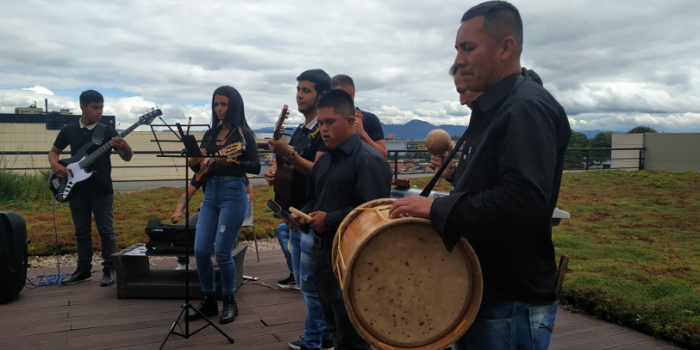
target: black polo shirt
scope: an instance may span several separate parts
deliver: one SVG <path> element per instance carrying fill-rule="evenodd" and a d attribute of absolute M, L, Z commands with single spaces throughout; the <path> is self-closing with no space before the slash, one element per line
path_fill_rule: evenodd
<path fill-rule="evenodd" d="M 94 161 L 86 170 L 94 172 L 88 179 L 77 184 L 72 191 L 73 194 L 86 194 L 103 195 L 114 194 L 111 176 L 111 151 L 103 154 Z M 71 157 L 75 156 L 82 147 L 87 144 L 93 144 L 85 155 L 89 155 L 100 147 L 92 143 L 92 139 L 95 129 L 89 130 L 85 127 L 81 128 L 78 121 L 65 125 L 60 131 L 55 140 L 54 145 L 58 149 L 63 150 L 70 145 Z M 102 145 L 108 142 L 114 137 L 119 136 L 115 129 L 109 126 L 105 126 Z"/>
<path fill-rule="evenodd" d="M 435 199 L 430 212 L 431 223 L 442 237 L 448 249 L 452 249 L 461 236 L 467 238 L 478 256 L 484 279 L 484 299 L 507 299 L 543 305 L 555 302 L 554 283 L 556 266 L 549 222 L 558 198 L 563 168 L 563 159 L 570 135 L 570 127 L 565 111 L 550 93 L 524 72 L 523 80 L 518 84 L 518 73 L 505 78 L 476 99 L 459 164 L 453 177 L 453 188 L 450 195 Z"/>
<path fill-rule="evenodd" d="M 315 120 L 311 128 L 306 128 L 304 124 L 298 126 L 292 135 L 290 140 L 290 144 L 299 154 L 297 155 L 308 161 L 314 162 L 317 152 L 325 152 L 326 148 L 320 134 L 318 126 Z M 307 176 L 294 169 L 291 181 L 291 193 L 292 195 L 291 206 L 297 208 L 303 207 L 306 202 L 307 180 Z M 301 150 L 296 146 L 303 147 Z"/>
<path fill-rule="evenodd" d="M 356 107 L 356 109 L 362 113 L 363 117 L 363 127 L 372 141 L 377 141 L 384 140 L 384 136 L 383 129 L 380 122 L 378 118 L 375 114 L 362 110 Z"/>
<path fill-rule="evenodd" d="M 309 174 L 307 193 L 307 202 L 301 211 L 308 213 L 319 211 L 326 212 L 325 223 L 329 228 L 328 232 L 319 232 L 319 235 L 334 235 L 343 219 L 355 208 L 361 204 L 378 198 L 389 198 L 390 194 L 392 172 L 386 160 L 378 151 L 361 140 L 359 134 L 356 133 L 334 150 L 327 151 L 319 158 Z"/>

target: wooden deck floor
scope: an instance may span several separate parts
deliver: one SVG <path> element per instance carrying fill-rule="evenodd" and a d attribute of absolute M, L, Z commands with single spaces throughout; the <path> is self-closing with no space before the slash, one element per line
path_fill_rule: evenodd
<path fill-rule="evenodd" d="M 138 349 L 157 349 L 180 311 L 181 300 L 117 299 L 116 287 L 99 287 L 100 273 L 94 273 L 92 281 L 65 287 L 43 287 L 23 290 L 15 301 L 0 307 L 0 349 L 115 349 L 119 348 Z M 187 339 L 171 335 L 164 349 L 176 349 L 180 348 L 199 349 L 245 348 L 253 350 L 273 349 L 280 350 L 287 349 L 287 341 L 298 338 L 303 332 L 306 307 L 300 294 L 268 288 L 264 286 L 245 282 L 236 294 L 240 314 L 234 322 L 220 327 L 236 341 L 231 345 L 211 326 Z M 656 340 L 633 330 L 585 316 L 559 310 L 550 349 L 568 350 L 595 349 L 641 350 L 680 349 L 672 344 Z M 286 266 L 281 251 L 260 252 L 261 262 L 256 262 L 255 252 L 247 252 L 244 269 L 246 275 L 259 277 L 262 283 L 272 286 L 286 275 Z M 152 268 L 174 268 L 176 263 L 173 258 L 156 263 Z M 29 278 L 36 274 L 56 274 L 56 269 L 30 270 Z M 199 328 L 205 321 L 190 321 L 191 330 Z M 73 267 L 62 269 L 72 273 Z"/>

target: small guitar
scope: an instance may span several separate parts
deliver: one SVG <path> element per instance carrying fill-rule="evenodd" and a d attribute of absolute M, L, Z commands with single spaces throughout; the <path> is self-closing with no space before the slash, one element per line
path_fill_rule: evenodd
<path fill-rule="evenodd" d="M 195 176 L 197 181 L 210 176 L 215 173 L 218 168 L 219 163 L 215 162 L 216 158 L 205 158 L 200 161 L 200 169 Z M 228 157 L 227 162 L 236 162 L 237 157 L 242 154 L 243 151 L 242 142 L 237 142 L 229 145 L 225 147 L 218 152 L 218 155 Z"/>
<path fill-rule="evenodd" d="M 355 116 L 356 120 L 362 120 L 364 123 L 364 117 L 361 111 L 356 109 L 355 112 Z"/>
<path fill-rule="evenodd" d="M 90 154 L 85 156 L 89 149 L 96 145 L 93 143 L 87 143 L 72 157 L 68 159 L 59 160 L 59 163 L 67 168 L 68 172 L 68 176 L 64 178 L 58 178 L 52 170 L 49 175 L 50 179 L 50 188 L 58 202 L 65 202 L 69 200 L 75 185 L 88 179 L 94 173 L 86 169 L 100 156 L 106 152 L 111 151 L 112 147 L 111 141 L 109 141 Z M 157 117 L 163 114 L 159 108 L 139 117 L 139 120 L 119 135 L 118 137 L 123 138 L 126 136 L 140 125 L 149 124 Z"/>
<path fill-rule="evenodd" d="M 291 204 L 292 197 L 291 190 L 291 181 L 294 168 L 288 161 L 280 157 L 276 157 L 276 167 L 277 167 L 274 184 L 275 200 L 281 207 L 282 209 L 287 210 Z M 286 120 L 289 115 L 289 110 L 287 105 L 285 104 L 275 125 L 273 136 L 274 140 L 278 140 L 282 137 L 286 127 Z"/>

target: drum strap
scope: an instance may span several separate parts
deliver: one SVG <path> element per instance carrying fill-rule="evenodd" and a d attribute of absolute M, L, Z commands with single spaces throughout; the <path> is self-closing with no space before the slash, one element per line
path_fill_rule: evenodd
<path fill-rule="evenodd" d="M 447 157 L 439 169 L 426 187 L 421 193 L 420 196 L 428 197 L 437 182 L 444 171 L 464 142 L 465 142 L 468 130 L 468 127 L 467 129 Z M 466 169 L 464 175 L 460 178 L 465 178 L 467 174 L 471 172 L 473 167 L 474 161 L 481 152 L 486 141 L 489 137 L 491 130 L 496 120 L 492 120 L 482 139 Z M 509 95 L 521 84 L 524 79 L 523 75 L 519 74 L 508 95 Z M 500 112 L 504 104 L 501 105 L 495 115 L 496 116 L 500 115 Z"/>

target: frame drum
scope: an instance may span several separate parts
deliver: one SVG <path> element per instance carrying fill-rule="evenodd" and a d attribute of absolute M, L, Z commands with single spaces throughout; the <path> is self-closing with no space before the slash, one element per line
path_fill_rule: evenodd
<path fill-rule="evenodd" d="M 360 335 L 372 345 L 388 350 L 399 349 L 438 349 L 447 347 L 460 338 L 472 323 L 478 311 L 482 295 L 482 278 L 480 266 L 475 253 L 464 237 L 451 253 L 447 251 L 441 238 L 433 228 L 429 220 L 417 218 L 405 218 L 389 219 L 388 211 L 395 199 L 378 199 L 366 203 L 353 210 L 342 222 L 334 239 L 333 252 L 334 272 L 343 290 L 344 301 L 351 321 Z"/>

